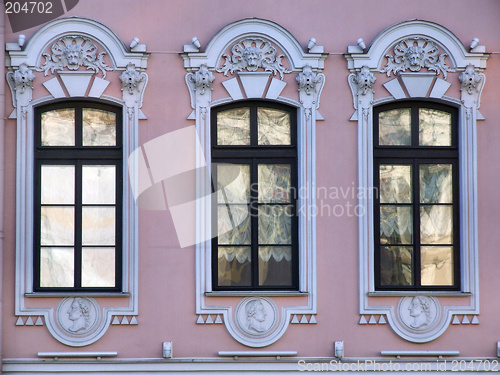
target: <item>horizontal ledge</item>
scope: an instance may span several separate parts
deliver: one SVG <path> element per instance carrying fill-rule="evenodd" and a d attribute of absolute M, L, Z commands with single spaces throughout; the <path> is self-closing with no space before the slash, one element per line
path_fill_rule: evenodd
<path fill-rule="evenodd" d="M 403 356 L 436 356 L 440 357 L 445 356 L 459 356 L 460 351 L 381 351 L 381 355 L 384 356 L 394 356 L 398 357 Z"/>
<path fill-rule="evenodd" d="M 130 293 L 126 292 L 124 293 L 119 292 L 115 293 L 105 292 L 102 293 L 98 292 L 92 292 L 88 293 L 82 292 L 35 292 L 31 293 L 25 293 L 24 295 L 25 297 L 34 298 L 58 297 L 130 297 Z"/>
<path fill-rule="evenodd" d="M 222 357 L 288 357 L 297 356 L 297 351 L 218 351 L 218 355 Z"/>
<path fill-rule="evenodd" d="M 246 292 L 240 291 L 217 291 L 213 292 L 205 292 L 205 296 L 209 297 L 232 296 L 308 296 L 309 294 L 308 292 L 290 291 L 286 292 L 272 291 L 267 292 L 265 291 L 250 291 Z"/>
<path fill-rule="evenodd" d="M 106 357 L 114 357 L 119 354 L 115 351 L 113 352 L 39 352 L 37 357 L 48 358 L 92 358 L 97 357 L 95 358 Z"/>
<path fill-rule="evenodd" d="M 420 295 L 424 296 L 437 296 L 460 297 L 469 297 L 473 294 L 469 292 L 445 291 L 379 291 L 375 292 L 368 292 L 368 297 L 376 297 L 399 296 L 416 296 Z"/>

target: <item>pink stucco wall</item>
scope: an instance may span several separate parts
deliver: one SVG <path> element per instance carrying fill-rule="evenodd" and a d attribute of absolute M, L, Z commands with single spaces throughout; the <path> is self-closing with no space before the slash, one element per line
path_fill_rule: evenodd
<path fill-rule="evenodd" d="M 238 0 L 178 0 L 118 1 L 83 0 L 66 15 L 87 17 L 105 24 L 127 44 L 137 35 L 151 52 L 147 70 L 149 81 L 145 94 L 143 111 L 149 119 L 140 122 L 140 143 L 144 143 L 167 132 L 193 125 L 186 118 L 191 111 L 189 94 L 184 79 L 186 73 L 179 52 L 196 35 L 204 47 L 216 32 L 231 22 L 250 17 L 256 17 L 273 21 L 285 28 L 304 46 L 313 36 L 329 55 L 325 62 L 326 81 L 319 110 L 325 120 L 317 124 L 317 186 L 322 187 L 353 188 L 357 180 L 357 123 L 348 121 L 353 112 L 352 97 L 347 81 L 347 62 L 343 55 L 361 36 L 368 45 L 384 29 L 396 23 L 412 19 L 432 21 L 450 29 L 467 47 L 475 36 L 491 55 L 488 60 L 480 111 L 486 120 L 478 123 L 479 272 L 481 311 L 478 325 L 452 325 L 441 337 L 427 344 L 411 344 L 394 334 L 387 325 L 359 325 L 358 288 L 358 222 L 355 216 L 321 216 L 317 218 L 318 324 L 292 325 L 281 339 L 265 350 L 297 350 L 300 356 L 331 357 L 333 341 L 344 340 L 346 357 L 378 357 L 381 350 L 459 350 L 462 356 L 494 357 L 498 339 L 500 299 L 498 295 L 500 254 L 498 247 L 500 240 L 500 153 L 499 98 L 500 76 L 500 35 L 499 31 L 500 1 L 484 0 L 473 4 L 465 0 L 376 1 L 356 0 L 343 1 L 309 0 L 257 0 L 246 2 Z M 141 210 L 139 226 L 139 324 L 135 326 L 112 326 L 100 341 L 84 349 L 96 351 L 117 350 L 121 358 L 161 357 L 161 342 L 174 341 L 175 357 L 215 357 L 219 350 L 243 350 L 248 349 L 234 340 L 222 325 L 195 325 L 195 248 L 180 249 L 169 212 Z M 45 327 L 17 327 L 14 311 L 15 217 L 15 120 L 6 120 L 5 243 L 3 293 L 3 357 L 8 358 L 32 358 L 40 351 L 65 351 L 70 349 L 53 339 Z M 357 205 L 356 199 L 351 197 L 325 200 L 326 205 Z M 388 95 L 379 79 L 375 87 L 375 98 Z M 34 81 L 34 95 L 38 98 L 44 91 L 41 82 Z M 213 97 L 217 98 L 226 95 L 216 82 Z M 18 40 L 6 26 L 6 43 Z M 115 299 L 98 299 L 102 305 L 116 304 Z M 14 109 L 7 92 L 6 114 Z M 30 306 L 41 305 L 41 300 L 34 298 L 29 300 Z M 23 31 L 28 40 L 37 28 Z"/>

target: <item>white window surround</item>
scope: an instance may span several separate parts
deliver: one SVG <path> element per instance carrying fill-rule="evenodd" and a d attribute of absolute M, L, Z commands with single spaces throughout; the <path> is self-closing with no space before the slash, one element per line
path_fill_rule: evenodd
<path fill-rule="evenodd" d="M 366 51 L 358 46 L 350 46 L 346 55 L 350 72 L 348 79 L 352 91 L 355 111 L 350 120 L 358 122 L 358 187 L 366 192 L 373 187 L 373 107 L 380 104 L 393 102 L 400 99 L 433 100 L 459 108 L 459 139 L 460 197 L 461 290 L 457 292 L 389 292 L 375 291 L 374 275 L 373 198 L 367 194 L 359 199 L 359 203 L 367 214 L 359 217 L 359 312 L 361 316 L 360 324 L 367 324 L 364 315 L 371 316 L 370 323 L 375 322 L 374 315 L 384 316 L 391 327 L 400 337 L 413 342 L 427 342 L 435 339 L 445 332 L 455 315 L 479 315 L 477 215 L 476 121 L 484 119 L 479 111 L 481 93 L 485 82 L 484 70 L 488 56 L 484 46 L 477 46 L 468 52 L 456 36 L 442 26 L 427 21 L 413 20 L 391 26 L 378 35 Z M 435 311 L 432 322 L 424 329 L 416 329 L 405 323 L 409 300 L 415 296 L 423 296 Z M 423 49 L 423 54 L 418 63 L 412 64 L 407 56 L 401 53 L 396 54 L 396 46 L 401 46 L 400 51 L 407 51 L 414 42 Z M 373 84 L 378 78 L 390 96 L 374 98 Z M 371 303 L 376 296 L 393 297 L 391 304 L 383 306 Z M 452 97 L 445 94 L 451 85 L 460 85 L 461 97 Z M 447 305 L 446 297 L 462 297 L 459 305 Z M 429 42 L 438 48 L 439 53 L 428 58 L 432 53 L 424 47 Z M 446 81 L 448 72 L 457 72 L 450 80 Z"/>
<path fill-rule="evenodd" d="M 17 120 L 16 209 L 16 259 L 15 314 L 18 318 L 17 325 L 40 325 L 45 324 L 53 337 L 64 344 L 76 347 L 88 345 L 100 339 L 106 332 L 116 315 L 129 316 L 135 325 L 138 312 L 138 212 L 130 190 L 127 168 L 123 167 L 123 206 L 122 293 L 33 293 L 33 248 L 34 108 L 58 100 L 87 98 L 121 107 L 123 112 L 123 161 L 138 145 L 138 131 L 139 119 L 146 119 L 141 110 L 143 93 L 147 83 L 146 69 L 148 56 L 145 45 L 138 45 L 130 52 L 115 33 L 100 23 L 89 19 L 74 17 L 54 20 L 41 28 L 29 39 L 24 50 L 16 43 L 7 43 L 7 80 L 11 89 L 14 109 L 9 118 Z M 92 311 L 92 323 L 83 333 L 73 332 L 67 328 L 67 306 L 77 297 L 86 300 Z M 53 45 L 58 42 L 64 45 L 65 41 L 80 41 L 79 47 L 86 52 L 95 47 L 94 53 L 86 54 L 71 66 L 63 51 L 57 59 L 56 53 L 43 55 Z M 97 300 L 101 297 L 115 296 L 128 299 L 128 307 L 100 307 Z M 124 95 L 120 98 L 105 94 L 108 85 L 121 87 Z M 45 307 L 29 307 L 28 297 L 47 298 Z M 33 80 L 42 81 L 43 87 L 35 89 L 46 91 L 33 99 Z M 106 80 L 106 71 L 122 73 L 118 78 L 115 73 L 113 82 Z M 83 66 L 91 69 L 78 69 Z M 60 297 L 59 303 L 54 297 Z"/>
<path fill-rule="evenodd" d="M 197 176 L 196 238 L 196 312 L 199 324 L 206 324 L 203 315 L 207 316 L 206 323 L 213 322 L 212 316 L 217 316 L 216 322 L 223 322 L 234 339 L 249 347 L 264 347 L 277 341 L 285 332 L 295 314 L 312 314 L 306 323 L 315 323 L 316 301 L 315 217 L 306 209 L 315 203 L 315 121 L 323 119 L 318 111 L 320 94 L 325 81 L 322 71 L 325 55 L 322 47 L 310 43 L 308 52 L 304 52 L 297 40 L 287 31 L 280 26 L 270 21 L 253 18 L 239 21 L 226 26 L 213 37 L 202 53 L 197 42 L 184 46 L 184 65 L 187 71 L 186 80 L 189 89 L 193 111 L 188 118 L 194 120 L 203 151 L 197 157 L 197 167 L 200 172 Z M 211 194 L 207 178 L 201 167 L 210 164 L 210 107 L 245 99 L 259 99 L 280 102 L 296 107 L 298 115 L 297 123 L 299 180 L 299 190 L 304 189 L 307 193 L 299 198 L 298 206 L 300 210 L 299 221 L 299 292 L 213 292 L 211 282 L 211 240 L 209 235 L 212 231 L 210 199 L 203 199 Z M 275 318 L 271 328 L 259 335 L 245 332 L 244 324 L 237 316 L 233 317 L 232 310 L 243 311 L 246 304 L 257 299 L 267 310 L 268 320 Z M 276 47 L 283 56 L 273 56 L 263 65 L 261 61 L 255 66 L 248 66 L 242 53 L 252 42 L 263 48 Z M 229 96 L 212 102 L 213 82 L 219 80 Z M 281 97 L 282 89 L 293 80 L 298 86 L 298 98 Z M 301 296 L 294 306 L 278 306 L 281 302 L 280 297 Z M 237 45 L 241 45 L 239 59 L 228 60 L 227 51 Z M 233 297 L 230 305 L 214 306 L 218 296 Z M 288 69 L 280 64 L 286 61 Z"/>

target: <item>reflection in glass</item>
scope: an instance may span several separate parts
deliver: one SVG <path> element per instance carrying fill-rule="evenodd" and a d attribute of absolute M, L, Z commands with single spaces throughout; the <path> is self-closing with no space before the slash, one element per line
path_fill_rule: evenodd
<path fill-rule="evenodd" d="M 250 108 L 237 108 L 223 111 L 217 112 L 217 145 L 250 145 Z"/>
<path fill-rule="evenodd" d="M 82 167 L 82 204 L 115 204 L 115 181 L 116 167 L 113 165 L 86 165 Z"/>
<path fill-rule="evenodd" d="M 403 108 L 401 109 L 395 109 L 379 113 L 379 145 L 385 146 L 400 145 L 411 145 L 411 112 L 410 108 Z"/>
<path fill-rule="evenodd" d="M 390 246 L 385 247 L 381 247 L 380 253 L 381 275 L 381 285 L 389 285 L 396 286 L 413 285 L 412 268 L 412 258 L 413 248 L 410 246 Z"/>
<path fill-rule="evenodd" d="M 268 108 L 258 108 L 257 112 L 258 128 L 258 145 L 291 145 L 291 135 L 290 116 L 288 112 L 276 109 Z"/>
<path fill-rule="evenodd" d="M 380 206 L 380 244 L 408 244 L 412 243 L 413 235 L 413 220 L 412 215 L 413 207 L 409 206 Z"/>
<path fill-rule="evenodd" d="M 250 166 L 242 164 L 217 164 L 217 199 L 218 203 L 247 203 L 250 199 Z"/>
<path fill-rule="evenodd" d="M 420 203 L 452 203 L 453 196 L 452 191 L 452 164 L 420 164 Z"/>
<path fill-rule="evenodd" d="M 86 206 L 82 208 L 82 245 L 115 245 L 115 207 L 98 207 Z"/>
<path fill-rule="evenodd" d="M 258 209 L 258 238 L 259 244 L 291 244 L 292 237 L 291 236 L 291 228 L 292 206 L 262 205 Z"/>
<path fill-rule="evenodd" d="M 75 173 L 75 167 L 72 165 L 41 165 L 41 204 L 74 204 L 74 195 L 75 189 L 74 185 Z"/>
<path fill-rule="evenodd" d="M 218 286 L 251 286 L 251 269 L 250 265 L 251 261 L 251 248 L 246 246 L 232 247 L 218 246 Z"/>
<path fill-rule="evenodd" d="M 72 108 L 67 108 L 65 109 L 58 109 L 42 113 L 41 118 L 41 146 L 75 146 L 75 110 Z"/>
<path fill-rule="evenodd" d="M 420 222 L 421 226 L 420 231 L 421 233 L 420 240 L 422 244 L 452 244 L 453 242 L 452 235 L 453 237 L 453 232 L 452 217 L 453 207 L 448 205 L 445 206 L 441 205 L 426 205 L 420 207 Z"/>
<path fill-rule="evenodd" d="M 454 270 L 453 253 L 453 247 L 449 246 L 421 246 L 421 284 L 426 286 L 435 285 L 453 285 L 454 281 L 453 268 Z"/>
<path fill-rule="evenodd" d="M 74 245 L 74 207 L 48 206 L 41 206 L 41 212 L 40 243 L 42 246 L 47 245 Z"/>
<path fill-rule="evenodd" d="M 290 165 L 282 164 L 258 164 L 258 201 L 261 203 L 289 203 L 291 200 L 291 169 Z"/>
<path fill-rule="evenodd" d="M 83 136 L 82 140 L 83 146 L 116 146 L 116 113 L 92 108 L 83 108 L 82 112 L 83 128 Z"/>
<path fill-rule="evenodd" d="M 451 138 L 452 131 L 451 124 L 451 113 L 440 111 L 435 109 L 423 108 L 419 108 L 419 145 L 426 146 L 451 146 L 452 139 Z"/>
<path fill-rule="evenodd" d="M 219 244 L 251 244 L 251 223 L 248 205 L 225 205 L 219 204 L 218 209 L 218 238 Z"/>
<path fill-rule="evenodd" d="M 380 203 L 411 203 L 412 201 L 411 165 L 380 165 L 379 174 L 380 172 Z"/>
<path fill-rule="evenodd" d="M 115 287 L 115 248 L 82 248 L 82 287 Z"/>
<path fill-rule="evenodd" d="M 259 285 L 263 286 L 274 286 L 278 285 L 283 286 L 292 284 L 292 250 L 290 246 L 260 246 L 258 251 L 259 267 Z"/>
<path fill-rule="evenodd" d="M 74 252 L 73 248 L 58 248 L 42 247 L 40 250 L 40 287 L 74 287 Z"/>

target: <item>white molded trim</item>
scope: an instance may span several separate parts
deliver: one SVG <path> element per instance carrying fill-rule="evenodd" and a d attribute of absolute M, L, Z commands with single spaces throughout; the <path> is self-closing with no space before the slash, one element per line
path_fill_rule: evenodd
<path fill-rule="evenodd" d="M 361 323 L 365 315 L 385 315 L 387 321 L 396 334 L 409 341 L 422 343 L 434 340 L 444 333 L 452 320 L 453 315 L 471 314 L 475 315 L 479 314 L 479 289 L 477 207 L 477 164 L 476 121 L 483 118 L 479 113 L 480 98 L 485 81 L 485 77 L 482 71 L 486 66 L 487 53 L 468 53 L 458 39 L 450 31 L 439 25 L 427 21 L 413 20 L 392 26 L 382 32 L 373 42 L 366 53 L 359 51 L 345 55 L 351 73 L 348 79 L 353 95 L 355 112 L 350 119 L 358 122 L 358 184 L 361 191 L 369 192 L 373 187 L 373 107 L 385 103 L 393 102 L 399 99 L 411 99 L 415 100 L 431 98 L 459 108 L 458 125 L 459 129 L 460 209 L 461 290 L 453 293 L 402 292 L 392 293 L 375 291 L 374 272 L 374 215 L 373 210 L 374 198 L 366 194 L 359 198 L 359 204 L 365 208 L 366 215 L 359 217 L 359 312 L 362 316 Z M 428 69 L 415 67 L 414 72 L 400 73 L 407 78 L 387 80 L 386 73 L 381 71 L 387 52 L 392 53 L 395 44 L 412 37 L 429 39 L 445 53 L 455 71 L 461 72 L 460 78 L 449 82 L 439 77 L 431 83 Z M 398 302 L 409 296 L 426 296 L 439 302 L 443 306 L 440 318 L 426 331 L 411 330 L 403 326 L 396 307 Z M 373 77 L 373 83 L 376 76 L 385 82 L 384 86 L 392 96 L 374 99 L 373 85 L 369 90 L 361 90 L 363 82 L 367 82 L 368 71 Z M 461 97 L 452 97 L 444 95 L 451 85 L 461 85 Z M 389 298 L 390 304 L 386 305 L 371 304 L 372 299 L 378 296 Z M 443 296 L 459 297 L 463 303 L 456 305 L 449 305 Z M 421 84 L 428 88 L 425 94 L 405 87 L 405 83 L 415 87 Z"/>
<path fill-rule="evenodd" d="M 301 213 L 299 220 L 299 293 L 294 294 L 273 292 L 271 300 L 269 293 L 237 293 L 232 295 L 231 303 L 214 307 L 213 302 L 223 295 L 227 298 L 228 294 L 212 293 L 211 278 L 211 240 L 206 238 L 211 232 L 210 212 L 211 212 L 210 200 L 202 198 L 211 194 L 209 179 L 210 168 L 198 168 L 197 182 L 196 231 L 196 315 L 222 315 L 225 326 L 233 338 L 239 342 L 250 347 L 265 347 L 279 340 L 287 330 L 292 316 L 296 314 L 316 314 L 316 231 L 315 218 L 307 208 L 315 204 L 315 130 L 317 109 L 325 78 L 321 71 L 326 54 L 320 53 L 306 53 L 292 35 L 280 26 L 272 22 L 258 19 L 246 19 L 229 25 L 216 34 L 208 44 L 205 52 L 189 52 L 182 55 L 187 73 L 186 81 L 190 94 L 193 111 L 189 118 L 195 120 L 197 132 L 203 149 L 196 156 L 197 166 L 210 166 L 211 160 L 210 129 L 210 109 L 215 106 L 242 99 L 251 92 L 249 96 L 275 100 L 297 108 L 297 121 L 299 190 L 304 188 L 307 194 L 299 194 L 298 208 Z M 221 61 L 228 48 L 245 39 L 260 38 L 279 48 L 291 70 L 298 73 L 297 78 L 308 78 L 301 80 L 297 79 L 299 86 L 299 100 L 280 96 L 285 85 L 290 83 L 290 79 L 277 82 L 278 78 L 289 78 L 290 71 L 280 70 L 283 75 L 268 77 L 265 86 L 262 81 L 268 74 L 259 70 L 262 66 L 257 66 L 229 77 L 229 69 L 218 69 Z M 281 306 L 277 325 L 260 337 L 250 337 L 240 330 L 234 320 L 232 310 L 243 297 L 254 297 L 267 298 L 272 304 L 280 298 L 292 295 L 306 297 L 300 304 L 289 306 Z M 207 70 L 214 73 L 215 79 L 222 80 L 222 85 L 231 96 L 212 101 L 211 90 L 196 90 L 196 77 L 200 74 L 206 74 Z M 212 304 L 206 303 L 208 297 Z M 241 89 L 238 80 L 242 82 Z"/>

